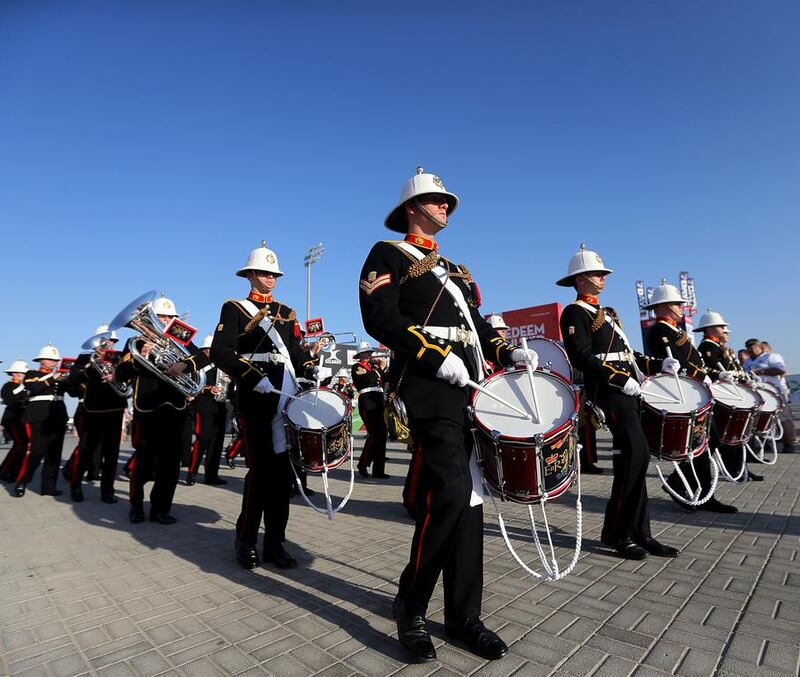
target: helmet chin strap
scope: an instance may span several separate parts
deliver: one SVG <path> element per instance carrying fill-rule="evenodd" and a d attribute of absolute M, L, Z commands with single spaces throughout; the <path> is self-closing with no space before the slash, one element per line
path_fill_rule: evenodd
<path fill-rule="evenodd" d="M 447 223 L 439 219 L 430 213 L 422 204 L 417 198 L 414 198 L 414 203 L 417 208 L 420 209 L 424 216 L 430 220 L 433 223 L 441 228 L 445 228 L 447 225 Z"/>
<path fill-rule="evenodd" d="M 587 285 L 591 288 L 592 293 L 596 295 L 597 293 L 601 291 L 601 287 L 587 276 L 586 274 L 582 274 L 583 279 Z"/>

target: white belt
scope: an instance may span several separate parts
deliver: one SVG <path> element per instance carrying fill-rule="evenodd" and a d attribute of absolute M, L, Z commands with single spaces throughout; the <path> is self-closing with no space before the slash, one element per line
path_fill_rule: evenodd
<path fill-rule="evenodd" d="M 381 387 L 375 386 L 371 386 L 373 387 L 369 387 L 359 390 L 358 393 L 360 395 L 373 392 L 379 392 L 383 393 L 383 389 Z"/>
<path fill-rule="evenodd" d="M 609 362 L 618 362 L 620 361 L 632 363 L 633 361 L 633 355 L 629 352 L 614 352 L 612 353 L 595 355 L 595 357 L 604 361 Z"/>
<path fill-rule="evenodd" d="M 279 364 L 286 363 L 286 358 L 282 354 L 275 352 L 277 353 L 257 353 L 250 355 L 244 355 L 243 357 L 249 361 L 254 362 L 263 362 Z"/>
<path fill-rule="evenodd" d="M 56 395 L 42 395 L 40 396 L 35 396 L 28 399 L 28 402 L 43 401 L 62 401 L 64 396 Z"/>
<path fill-rule="evenodd" d="M 465 345 L 471 345 L 477 342 L 477 338 L 472 331 L 458 327 L 436 326 L 423 326 L 422 330 L 432 336 L 454 342 L 459 342 Z"/>

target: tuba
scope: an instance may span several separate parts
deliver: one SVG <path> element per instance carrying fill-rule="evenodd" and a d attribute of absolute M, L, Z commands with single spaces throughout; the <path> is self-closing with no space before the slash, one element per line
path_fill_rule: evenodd
<path fill-rule="evenodd" d="M 114 375 L 116 369 L 115 366 L 102 360 L 103 354 L 108 348 L 111 332 L 107 331 L 93 336 L 86 340 L 82 346 L 82 350 L 90 350 L 90 363 L 97 371 L 101 376 Z M 131 396 L 133 387 L 129 384 L 123 384 L 116 381 L 109 381 L 105 383 L 119 396 L 127 398 Z"/>
<path fill-rule="evenodd" d="M 151 303 L 156 296 L 155 290 L 142 295 L 127 305 L 109 324 L 109 332 L 125 327 L 133 329 L 140 334 L 127 343 L 132 356 L 139 364 L 180 391 L 187 398 L 196 396 L 205 385 L 205 374 L 200 371 L 193 373 L 182 373 L 174 376 L 167 373 L 170 368 L 190 355 L 187 349 L 172 340 L 163 333 L 163 325 L 152 309 Z M 149 358 L 143 357 L 135 345 L 138 338 L 154 345 Z"/>

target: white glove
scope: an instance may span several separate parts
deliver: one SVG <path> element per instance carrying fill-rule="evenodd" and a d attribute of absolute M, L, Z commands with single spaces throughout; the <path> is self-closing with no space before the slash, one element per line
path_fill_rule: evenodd
<path fill-rule="evenodd" d="M 670 357 L 665 357 L 662 362 L 661 369 L 662 373 L 671 374 L 677 374 L 680 368 L 680 361 L 674 358 Z"/>
<path fill-rule="evenodd" d="M 532 349 L 515 348 L 511 353 L 511 360 L 515 363 L 526 363 L 530 364 L 532 370 L 536 370 L 539 362 L 538 354 Z"/>
<path fill-rule="evenodd" d="M 708 375 L 706 375 L 703 380 L 703 384 L 707 386 L 713 385 L 712 384 L 713 382 Z"/>
<path fill-rule="evenodd" d="M 638 382 L 632 378 L 628 378 L 628 379 L 623 386 L 622 389 L 623 394 L 630 396 L 638 396 L 641 392 L 640 386 Z"/>
<path fill-rule="evenodd" d="M 315 365 L 317 366 L 314 366 L 312 372 L 312 376 L 314 380 L 318 380 L 319 378 L 320 373 L 321 369 L 319 365 Z"/>
<path fill-rule="evenodd" d="M 253 389 L 256 393 L 267 394 L 272 393 L 275 389 L 270 381 L 267 377 L 263 377 Z"/>
<path fill-rule="evenodd" d="M 735 379 L 735 372 L 730 371 L 726 371 L 722 370 L 724 371 L 720 371 L 718 376 L 719 380 L 727 382 L 733 382 Z"/>
<path fill-rule="evenodd" d="M 437 377 L 460 387 L 464 387 L 470 378 L 469 373 L 463 361 L 456 355 L 450 352 L 442 363 L 437 372 Z"/>

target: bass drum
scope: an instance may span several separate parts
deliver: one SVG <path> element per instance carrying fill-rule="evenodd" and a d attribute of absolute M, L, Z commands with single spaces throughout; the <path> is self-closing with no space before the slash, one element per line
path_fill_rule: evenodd
<path fill-rule="evenodd" d="M 472 399 L 471 414 L 474 422 L 478 457 L 487 483 L 505 500 L 522 503 L 539 502 L 543 496 L 554 498 L 570 488 L 576 474 L 575 455 L 577 444 L 577 430 L 576 426 L 578 403 L 577 393 L 563 377 L 555 373 L 537 371 L 532 374 L 539 414 L 538 422 L 525 418 L 484 393 L 476 390 Z M 512 370 L 497 372 L 481 384 L 484 388 L 525 411 L 532 411 L 534 399 L 529 373 L 525 370 Z"/>

